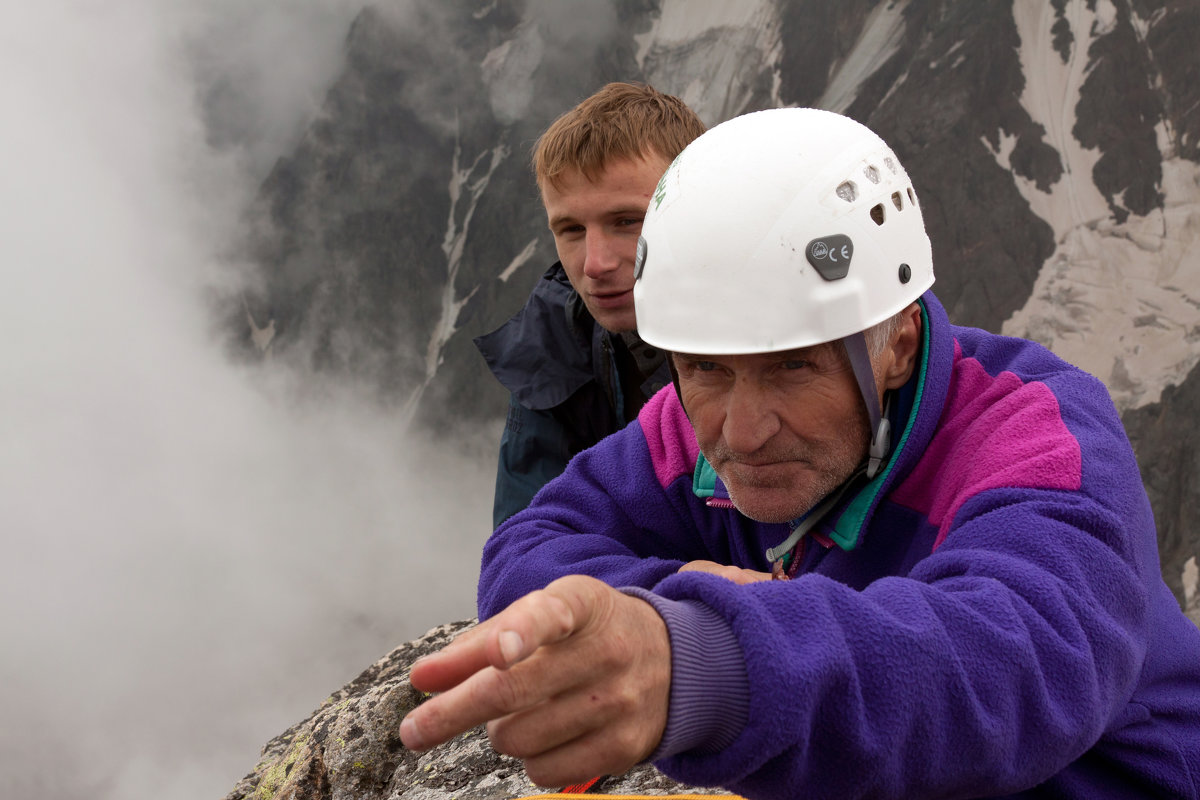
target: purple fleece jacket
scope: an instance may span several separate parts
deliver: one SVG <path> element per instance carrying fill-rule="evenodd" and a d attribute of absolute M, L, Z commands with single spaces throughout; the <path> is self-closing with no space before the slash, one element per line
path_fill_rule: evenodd
<path fill-rule="evenodd" d="M 756 523 L 729 508 L 722 485 L 708 483 L 693 432 L 671 387 L 656 395 L 631 426 L 582 453 L 521 512 L 496 531 L 484 549 L 478 600 L 481 619 L 564 574 L 588 574 L 652 602 L 667 622 L 674 656 L 668 726 L 654 763 L 681 782 L 725 786 L 749 798 L 1122 798 L 1139 797 L 1200 798 L 1200 630 L 1184 616 L 1160 576 L 1154 522 L 1129 442 L 1103 385 L 1034 343 L 950 325 L 939 302 L 927 292 L 922 363 L 911 384 L 893 455 L 882 473 L 840 504 L 797 548 L 794 579 L 741 586 L 707 573 L 675 573 L 683 562 L 700 559 L 768 571 L 765 551 L 788 537 L 788 525 Z"/>

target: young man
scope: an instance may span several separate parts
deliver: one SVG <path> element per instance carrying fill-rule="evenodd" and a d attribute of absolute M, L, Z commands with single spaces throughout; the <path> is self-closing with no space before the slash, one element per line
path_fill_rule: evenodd
<path fill-rule="evenodd" d="M 560 260 L 541 277 L 524 308 L 497 331 L 474 340 L 498 380 L 511 392 L 510 407 L 500 447 L 494 506 L 494 526 L 524 508 L 545 483 L 561 473 L 572 456 L 629 423 L 652 394 L 671 381 L 663 352 L 644 344 L 637 335 L 632 293 L 634 260 L 642 220 L 659 178 L 678 153 L 705 129 L 699 119 L 682 101 L 641 84 L 611 83 L 556 120 L 539 139 L 534 152 L 534 170 Z"/>
<path fill-rule="evenodd" d="M 423 749 L 486 720 L 494 747 L 523 760 L 533 781 L 560 785 L 588 775 L 619 772 L 643 758 L 688 784 L 725 786 L 749 798 L 1200 798 L 1200 635 L 1160 578 L 1154 522 L 1131 448 L 1104 385 L 1033 343 L 952 325 L 934 295 L 931 250 L 911 183 L 892 151 L 868 129 L 842 116 L 810 109 L 778 109 L 735 118 L 694 141 L 664 175 L 644 225 L 635 286 L 639 331 L 646 341 L 671 352 L 678 382 L 652 398 L 633 424 L 581 455 L 530 506 L 495 532 L 485 549 L 479 591 L 480 626 L 411 670 L 413 686 L 441 694 L 411 712 L 400 728 L 406 745 Z"/>

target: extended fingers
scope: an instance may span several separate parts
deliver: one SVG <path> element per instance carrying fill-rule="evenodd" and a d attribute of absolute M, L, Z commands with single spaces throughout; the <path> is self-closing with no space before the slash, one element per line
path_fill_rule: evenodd
<path fill-rule="evenodd" d="M 504 672 L 488 667 L 472 675 L 452 690 L 431 698 L 408 714 L 400 725 L 401 739 L 410 750 L 424 750 L 446 741 L 456 735 L 536 701 L 531 699 L 537 695 L 537 686 L 522 672 Z"/>
<path fill-rule="evenodd" d="M 533 592 L 519 599 L 487 623 L 487 634 L 483 643 L 488 663 L 499 669 L 507 669 L 533 655 L 541 647 L 560 643 L 608 616 L 612 608 L 614 596 L 619 596 L 612 588 L 597 580 L 586 576 L 574 575 L 558 579 L 542 590 Z"/>
<path fill-rule="evenodd" d="M 644 698 L 626 685 L 596 680 L 607 676 L 607 665 L 580 658 L 576 662 L 576 670 L 567 677 L 571 686 L 548 702 L 488 722 L 488 733 L 494 749 L 501 753 L 521 759 L 535 756 L 565 744 L 598 728 L 610 725 L 622 719 L 636 715 Z"/>
<path fill-rule="evenodd" d="M 549 708 L 558 708 L 557 698 L 577 690 L 583 684 L 594 683 L 597 675 L 604 672 L 606 665 L 601 661 L 577 660 L 539 653 L 510 669 L 499 669 L 489 666 L 482 669 L 451 689 L 428 700 L 409 713 L 401 725 L 401 738 L 409 749 L 420 750 L 435 746 L 460 733 L 492 720 L 517 717 Z"/>
<path fill-rule="evenodd" d="M 441 651 L 416 661 L 410 672 L 410 682 L 417 688 L 430 693 L 450 690 L 489 665 L 504 670 L 529 657 L 539 647 L 568 637 L 573 631 L 575 617 L 571 606 L 555 595 L 544 591 L 529 594 L 515 602 L 501 613 L 462 635 Z"/>
<path fill-rule="evenodd" d="M 483 624 L 462 634 L 440 651 L 417 660 L 411 667 L 409 679 L 415 688 L 428 692 L 444 691 L 457 685 L 488 665 L 485 640 L 488 633 Z"/>
<path fill-rule="evenodd" d="M 583 772 L 599 773 L 635 763 L 649 754 L 658 743 L 665 725 L 670 683 L 670 651 L 665 624 L 651 606 L 641 600 L 614 592 L 611 621 L 576 637 L 544 658 L 541 653 L 512 671 L 535 666 L 549 683 L 563 688 L 552 700 L 490 722 L 488 729 L 495 750 L 534 763 L 553 763 L 552 754 L 586 737 L 600 749 L 589 755 L 603 758 L 597 762 L 589 761 Z M 551 784 L 558 778 L 546 778 Z"/>
<path fill-rule="evenodd" d="M 465 634 L 438 653 L 420 660 L 411 668 L 410 681 L 414 687 L 431 692 L 444 692 L 410 712 L 401 726 L 401 738 L 409 749 L 426 749 L 489 720 L 516 713 L 550 698 L 581 678 L 561 659 L 532 659 L 525 669 L 515 670 L 511 668 L 531 660 L 541 647 L 560 643 L 593 618 L 590 608 L 612 590 L 593 579 L 576 576 L 557 581 L 545 590 L 526 595 L 498 615 Z"/>
<path fill-rule="evenodd" d="M 647 632 L 648 621 L 656 630 L 663 669 L 648 671 L 642 678 L 658 673 L 656 680 L 660 686 L 669 681 L 669 653 L 664 624 L 646 603 L 623 595 L 595 579 L 572 575 L 518 600 L 502 612 L 461 637 L 445 649 L 414 664 L 409 677 L 414 687 L 441 693 L 412 711 L 401 724 L 401 738 L 409 749 L 427 749 L 484 722 L 514 715 L 536 707 L 557 707 L 558 703 L 545 703 L 586 684 L 600 689 L 608 676 L 629 671 L 631 665 L 646 655 L 639 646 L 629 646 Z M 627 617 L 612 625 L 616 608 L 625 610 Z M 555 736 L 566 739 L 575 734 L 565 730 Z M 627 615 L 631 607 L 638 610 L 631 619 Z M 540 747 L 555 746 L 560 742 L 553 740 Z"/>

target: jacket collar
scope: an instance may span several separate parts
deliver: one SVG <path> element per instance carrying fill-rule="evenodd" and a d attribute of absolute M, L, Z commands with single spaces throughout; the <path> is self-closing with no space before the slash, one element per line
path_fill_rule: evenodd
<path fill-rule="evenodd" d="M 534 410 L 544 410 L 558 406 L 594 377 L 593 352 L 596 337 L 606 333 L 594 320 L 571 285 L 561 264 L 556 262 L 540 278 L 523 308 L 495 331 L 475 338 L 474 342 L 498 381 L 523 405 Z"/>

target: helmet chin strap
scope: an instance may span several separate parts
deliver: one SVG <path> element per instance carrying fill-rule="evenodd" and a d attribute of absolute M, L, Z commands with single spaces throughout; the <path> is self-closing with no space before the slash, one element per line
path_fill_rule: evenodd
<path fill-rule="evenodd" d="M 865 333 L 860 332 L 843 338 L 844 343 L 863 399 L 866 405 L 870 421 L 871 440 L 865 476 L 869 479 L 874 478 L 890 450 L 891 441 L 890 430 L 890 423 L 886 415 L 886 408 L 881 411 L 878 392 Z M 890 396 L 887 401 L 890 406 Z"/>
<path fill-rule="evenodd" d="M 788 538 L 779 545 L 766 551 L 767 561 L 776 562 L 792 549 L 796 544 L 842 497 L 859 476 L 864 474 L 868 480 L 874 478 L 890 451 L 890 423 L 886 415 L 887 407 L 881 411 L 875 379 L 865 334 L 859 333 L 848 336 L 843 339 L 862 396 L 869 414 L 872 436 L 867 465 L 854 473 L 851 477 L 804 516 L 792 521 L 792 531 Z M 890 395 L 886 402 L 890 405 Z"/>

